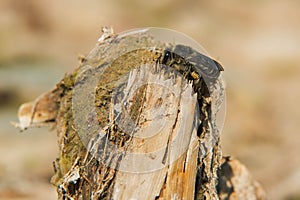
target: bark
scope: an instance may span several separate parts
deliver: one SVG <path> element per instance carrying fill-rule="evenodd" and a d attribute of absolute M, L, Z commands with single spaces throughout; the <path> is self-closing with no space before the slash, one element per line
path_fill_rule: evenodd
<path fill-rule="evenodd" d="M 168 44 L 158 43 L 146 34 L 141 34 L 138 41 L 134 36 L 119 38 L 115 35 L 106 34 L 87 57 L 81 59 L 80 65 L 73 74 L 67 75 L 56 86 L 53 90 L 40 96 L 36 101 L 22 105 L 19 111 L 20 124 L 15 124 L 22 129 L 45 124 L 54 124 L 57 130 L 59 149 L 59 156 L 54 162 L 54 169 L 55 173 L 50 182 L 57 187 L 58 199 L 264 199 L 264 193 L 258 183 L 252 179 L 245 167 L 233 158 L 222 158 L 218 131 L 214 122 L 213 99 L 212 94 L 202 88 L 202 94 L 195 93 L 192 84 L 179 74 L 157 65 L 157 53 L 146 48 L 141 50 L 140 46 L 155 46 L 162 49 Z"/>

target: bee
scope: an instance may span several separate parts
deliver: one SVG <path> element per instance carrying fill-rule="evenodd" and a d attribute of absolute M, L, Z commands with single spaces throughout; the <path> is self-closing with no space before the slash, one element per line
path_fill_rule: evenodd
<path fill-rule="evenodd" d="M 159 63 L 173 68 L 184 76 L 184 78 L 193 83 L 194 91 L 198 93 L 204 90 L 208 91 L 207 85 L 206 81 L 209 84 L 214 83 L 219 76 L 221 71 L 224 71 L 222 65 L 216 61 L 198 52 L 189 47 L 182 45 L 176 45 L 174 52 L 169 49 L 165 49 L 161 55 L 158 60 Z M 204 92 L 207 93 L 209 92 Z"/>
<path fill-rule="evenodd" d="M 195 71 L 194 66 L 185 59 L 179 55 L 169 50 L 164 50 L 164 52 L 161 58 L 160 63 L 162 64 L 173 68 L 180 73 L 183 74 L 184 78 L 188 79 L 189 80 L 196 80 L 200 78 L 200 75 Z"/>

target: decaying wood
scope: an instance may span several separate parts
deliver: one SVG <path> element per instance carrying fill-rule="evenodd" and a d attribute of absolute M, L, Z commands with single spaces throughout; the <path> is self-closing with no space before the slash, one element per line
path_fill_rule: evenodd
<path fill-rule="evenodd" d="M 224 157 L 222 160 L 222 164 L 218 173 L 218 185 L 217 187 L 220 200 L 227 200 L 227 199 L 231 200 L 240 199 L 260 199 L 258 200 L 266 199 L 266 195 L 259 183 L 254 180 L 249 172 L 245 166 L 241 164 L 238 160 L 232 157 Z"/>
<path fill-rule="evenodd" d="M 20 123 L 15 125 L 22 129 L 47 123 L 55 123 L 58 135 L 59 151 L 58 157 L 54 163 L 55 174 L 51 182 L 57 187 L 58 199 L 236 199 L 264 199 L 264 193 L 258 184 L 253 180 L 244 166 L 234 159 L 222 159 L 221 151 L 218 136 L 211 134 L 211 128 L 213 124 L 211 120 L 211 97 L 194 93 L 191 83 L 187 82 L 182 76 L 157 66 L 156 58 L 153 52 L 138 47 L 142 46 L 154 46 L 163 48 L 165 44 L 156 43 L 149 35 L 140 35 L 139 40 L 131 35 L 120 39 L 115 35 L 107 34 L 86 58 L 82 58 L 80 65 L 73 74 L 68 75 L 51 91 L 43 95 L 33 102 L 22 105 L 19 112 Z M 95 96 L 92 102 L 95 113 L 91 115 L 85 113 L 85 103 L 89 102 L 89 91 Z M 98 83 L 91 88 L 86 85 L 88 79 L 92 74 Z M 89 125 L 98 125 L 102 129 L 88 129 Z M 76 96 L 79 91 L 86 91 L 88 95 Z M 77 102 L 75 98 L 81 98 L 82 102 Z M 78 125 L 81 120 L 85 122 Z"/>

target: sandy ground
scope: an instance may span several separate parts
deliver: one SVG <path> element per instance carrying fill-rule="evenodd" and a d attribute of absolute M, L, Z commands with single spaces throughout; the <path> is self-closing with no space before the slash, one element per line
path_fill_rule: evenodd
<path fill-rule="evenodd" d="M 76 0 L 45 0 L 35 1 L 1 0 L 0 5 L 0 147 L 0 199 L 55 199 L 55 189 L 49 182 L 53 173 L 52 162 L 56 157 L 57 149 L 56 134 L 44 128 L 21 133 L 10 126 L 9 121 L 15 121 L 17 108 L 20 103 L 33 99 L 39 94 L 52 88 L 66 72 L 71 72 L 78 64 L 78 54 L 86 54 L 92 49 L 100 35 L 101 25 L 113 26 L 117 33 L 132 28 L 153 26 L 171 28 L 189 35 L 205 47 L 209 53 L 223 63 L 225 70 L 224 76 L 227 84 L 227 100 L 226 119 L 222 135 L 223 150 L 226 155 L 233 155 L 246 164 L 255 178 L 261 182 L 266 189 L 271 199 L 300 199 L 300 137 L 299 133 L 300 111 L 298 106 L 300 79 L 300 11 L 300 0 L 280 0 L 244 1 L 230 0 L 221 2 L 217 1 L 187 1 L 155 0 L 147 2 L 138 0 L 122 1 L 108 1 L 91 0 L 87 2 Z"/>

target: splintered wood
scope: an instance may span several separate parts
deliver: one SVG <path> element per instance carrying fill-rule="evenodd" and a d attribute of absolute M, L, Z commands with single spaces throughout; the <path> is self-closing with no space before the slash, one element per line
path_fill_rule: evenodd
<path fill-rule="evenodd" d="M 144 99 L 139 108 L 139 120 L 137 125 L 138 129 L 134 135 L 128 148 L 128 152 L 120 162 L 119 172 L 116 174 L 113 199 L 154 199 L 159 197 L 170 199 L 173 197 L 180 199 L 191 199 L 194 194 L 194 189 L 197 167 L 197 151 L 198 147 L 197 132 L 193 125 L 197 120 L 197 113 L 195 113 L 197 101 L 197 97 L 192 88 L 182 77 L 178 76 L 171 78 L 169 73 L 159 70 L 156 74 L 152 74 L 150 68 L 156 65 L 143 67 L 138 70 L 133 70 L 130 74 L 126 91 L 132 99 Z M 137 92 L 139 89 L 134 87 L 146 85 L 142 93 Z M 129 103 L 130 98 L 121 102 Z M 138 97 L 134 95 L 144 96 L 144 98 Z M 188 185 L 193 187 L 186 187 Z"/>

